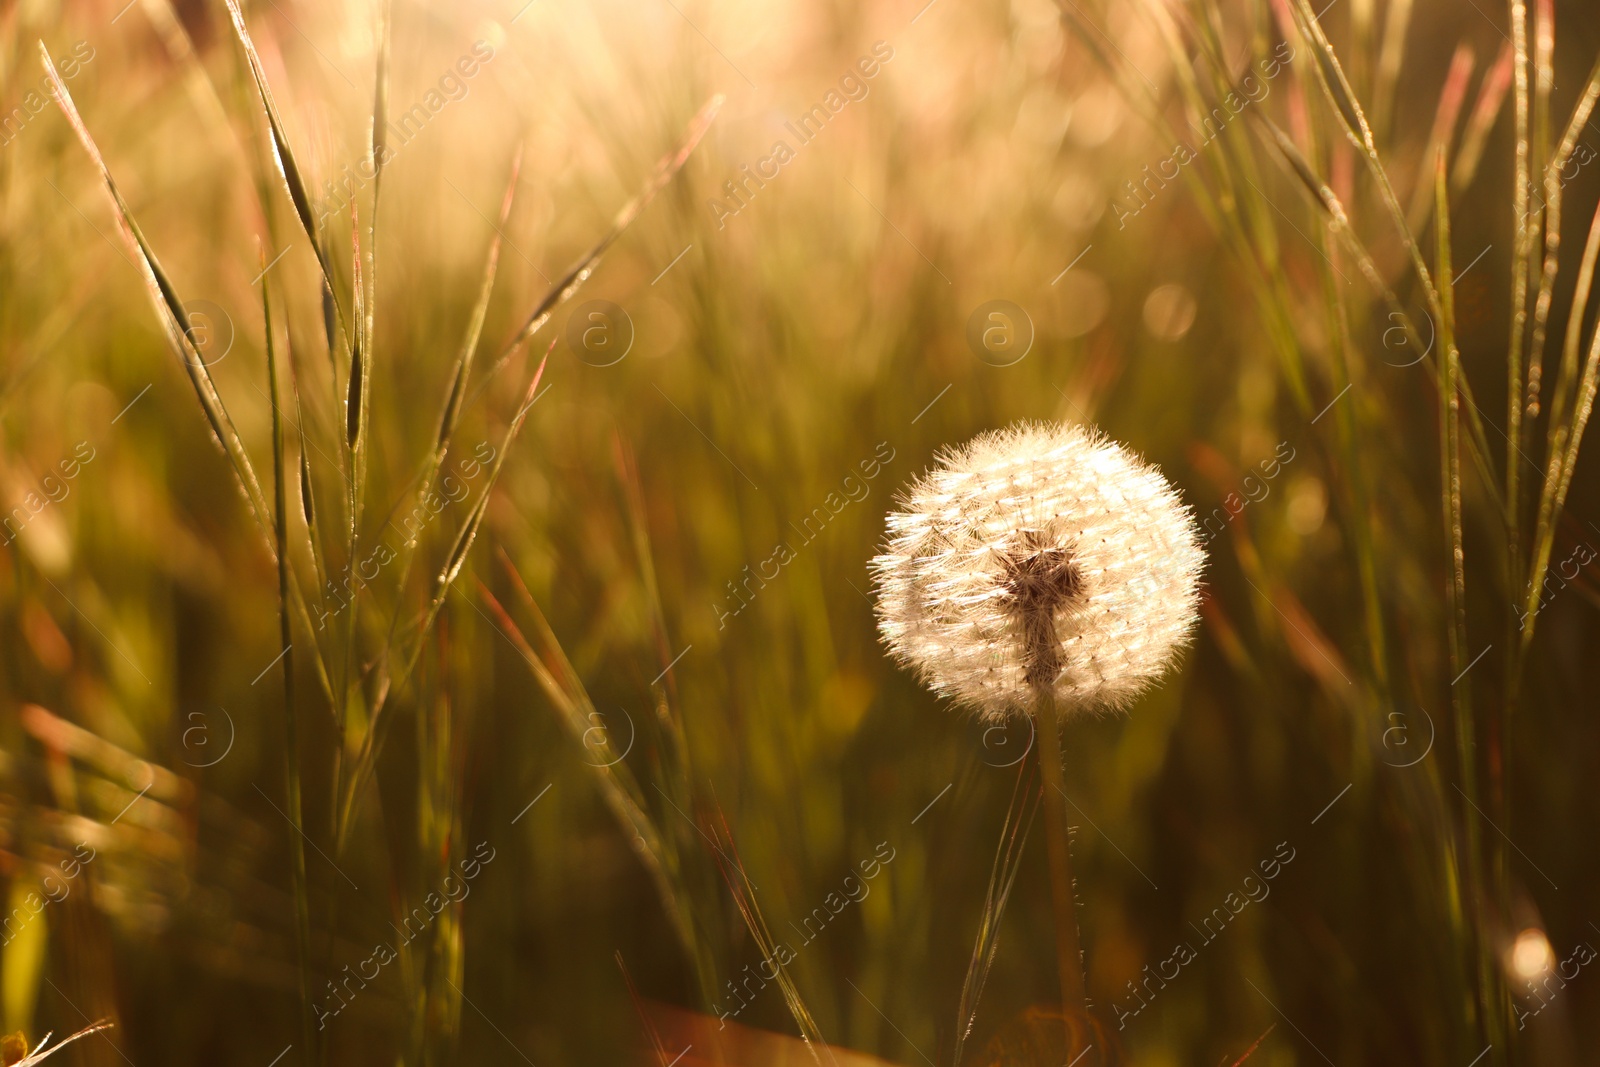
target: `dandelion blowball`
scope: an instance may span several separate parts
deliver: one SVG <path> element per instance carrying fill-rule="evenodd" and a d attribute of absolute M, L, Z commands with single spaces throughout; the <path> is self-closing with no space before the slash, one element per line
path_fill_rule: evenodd
<path fill-rule="evenodd" d="M 1036 690 L 1052 691 L 1063 713 L 1122 708 L 1166 671 L 1195 628 L 1203 555 L 1191 513 L 1159 471 L 1095 430 L 1057 424 L 1019 424 L 987 433 L 942 454 L 937 465 L 909 487 L 888 519 L 885 551 L 873 560 L 880 631 L 896 659 L 912 668 L 927 686 L 993 720 L 1032 709 Z"/>

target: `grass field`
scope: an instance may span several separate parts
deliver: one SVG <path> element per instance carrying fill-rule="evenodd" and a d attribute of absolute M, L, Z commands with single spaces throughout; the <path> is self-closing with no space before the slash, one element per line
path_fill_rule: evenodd
<path fill-rule="evenodd" d="M 1582 442 L 1600 371 L 1591 282 L 1600 248 L 1600 32 L 1577 0 L 1260 0 L 506 3 L 19 0 L 0 9 L 0 873 L 0 1016 L 30 1044 L 109 1020 L 54 1061 L 100 1064 L 1079 1064 L 1587 1064 L 1600 1046 L 1600 852 L 1600 704 L 1589 658 L 1600 639 L 1600 478 Z M 870 569 L 898 494 L 948 447 L 1025 419 L 1095 426 L 1160 468 L 1193 511 L 1207 557 L 1196 636 L 1166 680 L 1119 715 L 1068 715 L 1061 740 L 1088 1014 L 1065 1014 L 1034 720 L 987 724 L 931 693 L 885 654 Z"/>

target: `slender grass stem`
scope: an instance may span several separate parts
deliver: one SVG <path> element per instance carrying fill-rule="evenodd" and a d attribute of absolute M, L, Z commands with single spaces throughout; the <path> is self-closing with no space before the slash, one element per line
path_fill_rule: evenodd
<path fill-rule="evenodd" d="M 1448 606 L 1447 641 L 1454 684 L 1450 687 L 1462 794 L 1471 809 L 1478 808 L 1479 782 L 1478 728 L 1471 702 L 1470 679 L 1465 677 L 1467 650 L 1467 621 L 1461 468 L 1461 356 L 1455 340 L 1454 295 L 1450 245 L 1450 221 L 1444 160 L 1436 162 L 1435 186 L 1436 194 L 1437 262 L 1441 302 L 1439 378 L 1439 404 L 1441 497 L 1448 558 L 1447 602 Z M 1483 837 L 1475 810 L 1462 809 L 1462 822 L 1465 838 L 1465 869 L 1460 880 L 1465 887 L 1474 924 L 1474 945 L 1477 968 L 1477 1008 L 1481 1036 L 1504 1054 L 1504 1031 L 1492 929 L 1485 928 L 1493 913 L 1488 874 L 1484 859 Z"/>
<path fill-rule="evenodd" d="M 301 1002 L 302 1028 L 310 1062 L 318 1062 L 310 985 L 310 934 L 309 897 L 304 841 L 304 825 L 297 725 L 295 709 L 292 634 L 289 593 L 289 563 L 287 551 L 287 500 L 282 414 L 278 399 L 278 368 L 272 328 L 270 282 L 262 278 L 262 301 L 268 369 L 268 385 L 271 392 L 271 422 L 274 482 L 274 526 L 279 604 L 280 640 L 285 651 L 282 656 L 284 753 L 287 808 L 296 833 L 291 838 L 291 846 L 296 948 Z"/>
<path fill-rule="evenodd" d="M 1019 768 L 1006 818 L 1000 833 L 973 951 L 963 984 L 958 1010 L 957 1029 L 951 1061 L 952 1067 L 962 1067 L 965 1044 L 972 1032 L 980 999 L 998 950 L 998 932 L 1021 862 L 1042 794 L 1036 789 L 1035 769 L 1024 760 Z"/>

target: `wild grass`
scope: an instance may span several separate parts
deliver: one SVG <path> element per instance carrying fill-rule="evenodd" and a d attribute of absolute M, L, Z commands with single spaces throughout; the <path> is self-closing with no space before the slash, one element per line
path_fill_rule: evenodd
<path fill-rule="evenodd" d="M 1504 579 L 1513 596 L 1491 612 L 1505 623 L 1504 690 L 1481 726 L 1472 711 L 1471 685 L 1463 678 L 1470 664 L 1460 431 L 1462 406 L 1476 412 L 1457 346 L 1451 262 L 1449 129 L 1459 100 L 1463 53 L 1459 50 L 1415 181 L 1420 199 L 1431 162 L 1437 177 L 1433 222 L 1437 244 L 1436 271 L 1430 273 L 1352 82 L 1312 8 L 1302 0 L 1273 5 L 1280 29 L 1304 48 L 1306 61 L 1334 122 L 1370 176 L 1372 190 L 1410 261 L 1412 279 L 1436 324 L 1442 497 L 1447 566 L 1448 644 L 1457 763 L 1460 848 L 1442 843 L 1454 866 L 1452 881 L 1469 892 L 1468 924 L 1457 933 L 1474 946 L 1475 991 L 1468 999 L 1487 1053 L 1508 1058 L 1513 1006 L 1503 962 L 1515 927 L 1507 836 L 1484 833 L 1481 782 L 1487 776 L 1488 821 L 1498 831 L 1508 814 L 1508 724 L 1520 703 L 1532 615 L 1516 608 L 1517 590 L 1542 586 L 1549 557 L 1539 548 L 1530 556 L 1522 527 L 1528 504 L 1519 471 L 1533 440 L 1523 420 L 1537 418 L 1544 398 L 1541 382 L 1548 316 L 1559 262 L 1561 176 L 1593 105 L 1592 78 L 1580 95 L 1560 144 L 1551 146 L 1549 116 L 1554 40 L 1554 5 L 1541 2 L 1534 16 L 1534 98 L 1530 106 L 1529 11 L 1519 2 L 1509 4 L 1514 109 L 1511 273 L 1503 491 L 1496 500 L 1490 458 L 1479 419 L 1467 444 L 1485 478 L 1480 486 L 1503 537 Z M 1334 280 L 1333 241 L 1349 245 L 1374 289 L 1397 308 L 1389 279 L 1380 272 L 1344 205 L 1319 172 L 1339 165 L 1338 153 L 1318 164 L 1317 121 L 1310 109 L 1299 115 L 1306 137 L 1300 145 L 1263 118 L 1282 157 L 1320 210 L 1329 241 L 1323 248 L 1323 293 L 1334 318 L 1330 330 L 1337 367 L 1347 366 L 1348 316 L 1346 302 Z M 1349 457 L 1347 470 L 1355 488 L 1350 515 L 1373 655 L 1370 680 L 1380 711 L 1396 706 L 1388 684 L 1381 610 L 1375 586 L 1370 520 L 1350 431 L 1351 404 L 1340 426 Z M 1583 424 L 1563 416 L 1569 386 L 1558 386 L 1549 439 L 1567 441 Z M 1553 529 L 1544 502 L 1561 478 L 1547 474 L 1540 496 L 1537 543 L 1545 544 Z M 1581 330 L 1588 288 L 1582 277 L 1569 317 L 1570 347 Z M 1222 86 L 1228 75 L 1200 29 L 1193 47 L 1208 58 Z M 1540 207 L 1530 205 L 1530 190 L 1541 186 L 1547 195 Z M 1419 335 L 1406 313 L 1399 310 L 1409 341 Z M 1541 263 L 1532 252 L 1542 240 L 1547 252 Z M 1528 309 L 1534 293 L 1536 313 L 1530 327 Z M 1348 380 L 1342 368 L 1334 384 Z"/>
<path fill-rule="evenodd" d="M 985 733 L 923 692 L 881 654 L 866 586 L 891 496 L 943 446 L 1024 417 L 1095 423 L 1160 465 L 1201 515 L 1230 515 L 1209 548 L 1203 630 L 1176 679 L 1121 718 L 1069 723 L 1062 742 L 1087 1004 L 1131 1062 L 1577 1063 L 1595 1042 L 1600 979 L 1519 968 L 1548 940 L 1552 969 L 1592 942 L 1596 751 L 1588 662 L 1600 589 L 1578 558 L 1595 537 L 1596 480 L 1583 448 L 1600 376 L 1596 43 L 1581 5 L 1060 0 L 964 5 L 684 5 L 174 4 L 148 0 L 51 14 L 23 3 L 0 15 L 0 103 L 29 117 L 0 148 L 0 695 L 0 867 L 13 916 L 0 962 L 6 1030 L 69 1032 L 111 1018 L 55 1061 L 292 1063 L 672 1062 L 686 1043 L 736 1064 L 789 1055 L 811 1061 L 971 1064 L 1041 1055 L 1062 990 L 1047 862 L 1067 832 L 1036 818 L 1042 780 L 1024 735 Z M 732 218 L 706 206 L 880 39 L 896 58 Z M 998 368 L 968 348 L 968 316 L 997 297 L 1024 307 L 1036 336 L 1026 359 Z M 620 364 L 593 367 L 572 347 L 569 316 L 588 298 L 625 308 L 636 340 Z M 411 141 L 390 128 L 479 39 L 495 59 Z M 1281 841 L 1298 856 L 1215 940 L 1195 929 Z M 27 897 L 80 841 L 97 851 L 70 893 L 28 918 Z M 325 183 L 355 158 L 374 175 L 329 216 Z M 194 313 L 226 308 L 234 341 L 222 358 Z M 1262 496 L 1249 474 L 1281 441 L 1295 450 Z M 98 451 L 75 479 L 44 479 L 82 440 Z M 1151 977 L 1180 941 L 1198 948 L 1176 977 Z M 896 857 L 868 882 L 858 872 L 880 843 Z M 1181 142 L 1195 149 L 1176 177 L 1156 167 Z M 23 98 L 43 74 L 55 98 L 33 113 Z"/>

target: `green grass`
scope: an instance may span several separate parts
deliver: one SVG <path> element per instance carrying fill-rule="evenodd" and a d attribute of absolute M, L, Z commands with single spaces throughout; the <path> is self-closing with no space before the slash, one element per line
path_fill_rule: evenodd
<path fill-rule="evenodd" d="M 0 105 L 23 108 L 0 147 L 0 538 L 0 871 L 13 917 L 0 958 L 4 1026 L 36 1039 L 112 1019 L 61 1061 L 295 1063 L 660 1062 L 736 1032 L 728 1063 L 772 1060 L 764 1032 L 906 1064 L 1045 1060 L 1059 988 L 1054 911 L 1026 727 L 988 735 L 890 665 L 876 636 L 867 573 L 895 492 L 944 446 L 1021 418 L 1090 421 L 1161 466 L 1201 516 L 1232 516 L 1209 540 L 1203 627 L 1177 674 L 1123 717 L 1069 722 L 1062 741 L 1088 1001 L 1132 1062 L 1569 1064 L 1599 1040 L 1600 981 L 1586 964 L 1533 990 L 1508 962 L 1519 931 L 1544 930 L 1558 963 L 1596 943 L 1592 684 L 1597 486 L 1582 446 L 1600 374 L 1591 298 L 1600 244 L 1596 40 L 1581 5 L 1252 2 L 743 6 L 177 5 L 153 1 L 57 13 L 23 3 L 0 16 Z M 1034 346 L 1009 367 L 968 347 L 969 316 L 997 298 L 1025 309 Z M 614 365 L 579 348 L 593 300 L 627 312 L 633 347 Z M 803 145 L 785 128 L 850 76 L 863 91 Z M 728 213 L 729 190 L 781 137 L 794 156 Z M 97 857 L 34 915 L 26 901 L 81 843 Z M 374 154 L 386 160 L 324 219 L 325 183 Z M 41 97 L 40 38 L 60 70 L 61 107 Z M 190 324 L 197 307 L 219 310 L 232 346 Z M 792 962 L 731 994 L 784 945 Z M 393 132 L 416 104 L 430 113 L 419 133 Z M 1247 875 L 1268 891 L 1233 910 Z"/>

